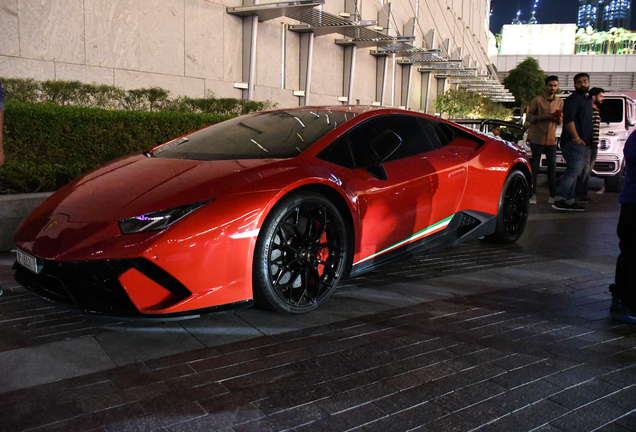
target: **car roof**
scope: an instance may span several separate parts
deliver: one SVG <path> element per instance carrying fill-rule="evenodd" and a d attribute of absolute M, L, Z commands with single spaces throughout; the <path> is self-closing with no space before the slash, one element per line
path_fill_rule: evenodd
<path fill-rule="evenodd" d="M 423 116 L 433 119 L 441 120 L 439 117 L 433 116 L 415 111 L 394 107 L 381 106 L 363 105 L 324 105 L 320 106 L 309 106 L 291 107 L 261 111 L 264 112 L 276 112 L 299 111 L 314 111 L 318 110 L 322 111 L 341 112 L 350 112 L 358 115 L 370 112 L 373 112 L 379 114 L 403 114 Z"/>

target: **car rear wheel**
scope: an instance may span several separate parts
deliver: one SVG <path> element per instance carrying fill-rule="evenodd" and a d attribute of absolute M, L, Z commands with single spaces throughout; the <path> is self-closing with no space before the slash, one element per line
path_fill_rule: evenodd
<path fill-rule="evenodd" d="M 257 305 L 266 309 L 293 314 L 302 314 L 313 310 L 326 301 L 335 290 L 344 272 L 349 248 L 345 222 L 334 205 L 327 199 L 321 195 L 309 192 L 294 192 L 284 198 L 275 206 L 267 217 L 260 231 L 255 250 L 253 272 L 254 298 Z"/>
<path fill-rule="evenodd" d="M 486 237 L 486 240 L 495 243 L 514 243 L 520 238 L 524 231 L 528 217 L 529 207 L 529 186 L 526 178 L 519 170 L 515 170 L 510 173 L 505 182 L 502 190 L 496 224 L 496 228 L 494 233 Z"/>

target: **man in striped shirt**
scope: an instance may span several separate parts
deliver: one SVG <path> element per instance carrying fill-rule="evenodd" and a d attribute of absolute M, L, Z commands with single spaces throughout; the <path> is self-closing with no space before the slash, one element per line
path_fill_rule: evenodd
<path fill-rule="evenodd" d="M 597 157 L 600 132 L 600 126 L 601 118 L 599 109 L 604 100 L 604 89 L 596 87 L 589 90 L 589 97 L 593 105 L 593 137 L 591 145 L 588 148 L 585 166 L 583 171 L 577 179 L 576 190 L 576 202 L 583 203 L 593 203 L 597 201 L 588 196 L 588 187 L 590 175 Z"/>

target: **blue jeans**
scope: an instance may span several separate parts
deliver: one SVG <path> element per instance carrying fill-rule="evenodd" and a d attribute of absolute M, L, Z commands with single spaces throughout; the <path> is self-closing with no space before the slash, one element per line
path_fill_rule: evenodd
<path fill-rule="evenodd" d="M 598 152 L 598 148 L 592 147 L 588 147 L 588 151 L 584 168 L 577 180 L 575 192 L 577 197 L 586 197 L 588 194 L 588 188 L 590 176 L 595 162 L 597 157 Z"/>
<path fill-rule="evenodd" d="M 577 145 L 571 142 L 566 142 L 561 144 L 562 153 L 566 162 L 566 170 L 561 178 L 558 191 L 557 196 L 565 200 L 566 203 L 570 205 L 575 202 L 575 196 L 576 180 L 582 172 L 585 166 L 588 152 L 588 147 L 585 145 Z"/>
<path fill-rule="evenodd" d="M 536 194 L 537 184 L 537 178 L 542 154 L 545 153 L 546 157 L 549 191 L 550 197 L 555 197 L 557 189 L 556 184 L 556 163 L 557 145 L 542 145 L 530 143 L 532 153 L 531 162 L 531 166 L 533 178 L 533 194 Z"/>

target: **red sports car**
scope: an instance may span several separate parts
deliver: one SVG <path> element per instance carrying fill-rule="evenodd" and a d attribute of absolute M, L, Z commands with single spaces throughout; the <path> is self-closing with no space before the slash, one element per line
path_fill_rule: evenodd
<path fill-rule="evenodd" d="M 255 303 L 271 310 L 297 314 L 313 310 L 329 298 L 343 277 L 360 274 L 392 260 L 480 237 L 499 242 L 515 242 L 522 234 L 527 220 L 531 175 L 525 152 L 514 144 L 470 130 L 445 120 L 404 110 L 355 106 L 293 108 L 248 114 L 199 130 L 145 152 L 117 159 L 73 181 L 42 203 L 21 225 L 13 238 L 17 246 L 16 281 L 42 297 L 78 307 L 84 311 L 124 316 L 164 316 L 185 315 Z"/>

